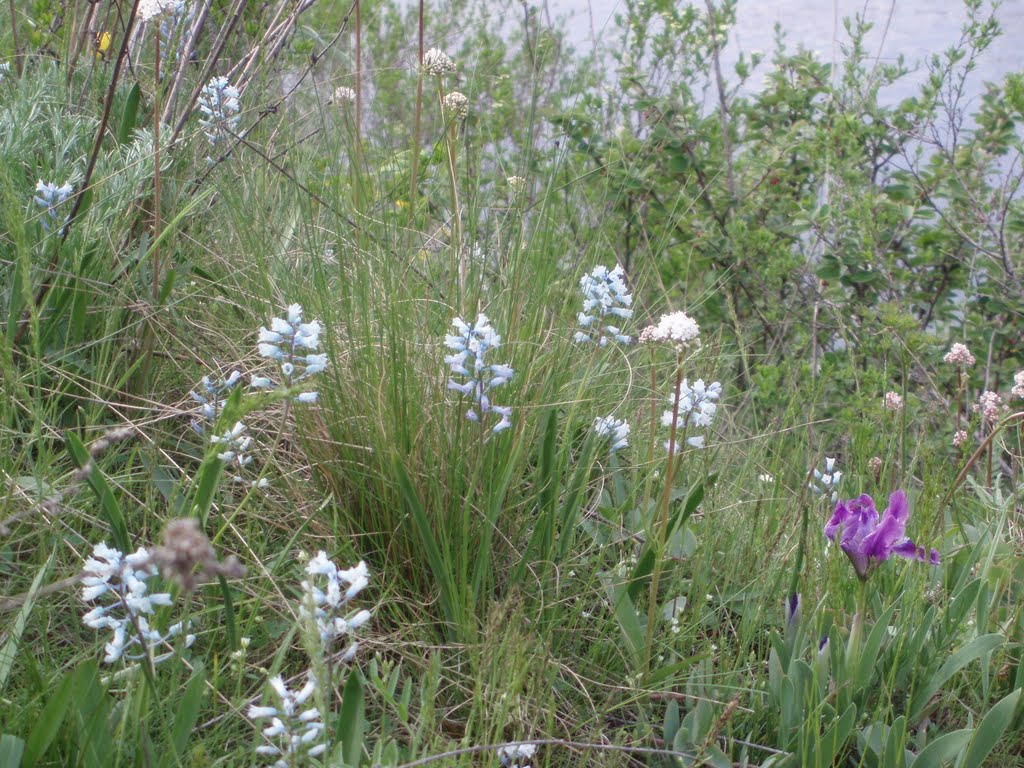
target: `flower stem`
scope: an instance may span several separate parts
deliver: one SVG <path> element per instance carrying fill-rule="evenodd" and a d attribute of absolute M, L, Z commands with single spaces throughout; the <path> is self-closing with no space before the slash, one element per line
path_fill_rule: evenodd
<path fill-rule="evenodd" d="M 669 504 L 674 480 L 676 439 L 678 426 L 679 406 L 679 395 L 682 382 L 683 355 L 680 351 L 677 356 L 671 425 L 664 488 L 661 500 L 657 550 L 651 582 L 648 609 L 643 669 L 644 676 L 650 671 L 650 663 L 652 652 L 653 635 L 658 605 L 658 591 L 661 574 L 663 569 L 668 530 Z"/>

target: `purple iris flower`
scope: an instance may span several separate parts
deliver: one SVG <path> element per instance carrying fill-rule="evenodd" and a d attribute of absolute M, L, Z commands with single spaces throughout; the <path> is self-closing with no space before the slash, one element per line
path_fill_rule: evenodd
<path fill-rule="evenodd" d="M 893 554 L 909 559 L 939 564 L 940 560 L 938 551 L 934 549 L 929 552 L 923 547 L 918 547 L 904 534 L 909 511 L 905 494 L 901 489 L 890 495 L 889 505 L 880 519 L 873 500 L 870 495 L 865 494 L 845 502 L 838 502 L 832 517 L 824 529 L 825 536 L 834 542 L 839 535 L 840 547 L 850 559 L 859 578 L 865 579 L 876 564 L 887 559 Z"/>

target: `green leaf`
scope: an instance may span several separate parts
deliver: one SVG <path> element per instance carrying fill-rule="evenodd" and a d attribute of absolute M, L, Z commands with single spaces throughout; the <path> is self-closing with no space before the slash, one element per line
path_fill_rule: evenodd
<path fill-rule="evenodd" d="M 11 734 L 3 734 L 0 738 L 0 768 L 18 768 L 22 763 L 22 756 L 25 749 L 25 744 L 23 740 Z"/>
<path fill-rule="evenodd" d="M 169 765 L 180 764 L 187 751 L 191 738 L 203 701 L 206 684 L 206 678 L 205 671 L 201 665 L 197 663 L 174 718 L 171 736 L 171 745 L 173 749 L 173 754 L 165 754 L 162 765 Z"/>
<path fill-rule="evenodd" d="M 915 723 L 919 721 L 932 697 L 951 677 L 974 660 L 979 658 L 999 647 L 1005 641 L 1000 634 L 989 634 L 978 637 L 951 655 L 938 671 L 930 678 L 927 684 L 915 692 L 912 700 L 910 722 Z"/>
<path fill-rule="evenodd" d="M 883 641 L 888 633 L 889 624 L 895 610 L 895 603 L 879 616 L 862 650 L 856 674 L 856 684 L 858 688 L 867 688 L 873 680 L 877 672 L 878 655 Z"/>
<path fill-rule="evenodd" d="M 129 142 L 137 125 L 137 116 L 142 93 L 138 83 L 139 82 L 135 82 L 129 92 L 121 117 L 116 136 L 117 144 L 125 144 Z"/>
<path fill-rule="evenodd" d="M 363 685 L 358 669 L 354 668 L 350 673 L 344 689 L 341 709 L 337 726 L 337 737 L 342 745 L 345 764 L 350 768 L 357 768 L 361 760 L 363 749 L 363 738 L 365 727 L 365 701 Z"/>
<path fill-rule="evenodd" d="M 639 666 L 641 655 L 645 642 L 644 631 L 635 606 L 625 586 L 620 582 L 614 581 L 618 578 L 613 574 L 608 574 L 605 579 L 606 587 L 613 606 L 613 613 L 621 631 L 631 658 L 635 665 Z"/>
<path fill-rule="evenodd" d="M 963 729 L 948 733 L 934 740 L 918 753 L 912 764 L 916 768 L 940 768 L 953 762 L 963 751 L 969 742 L 972 734 L 972 729 Z"/>
<path fill-rule="evenodd" d="M 224 463 L 218 458 L 216 447 L 211 445 L 200 467 L 196 484 L 196 488 L 191 507 L 191 514 L 200 520 L 201 526 L 205 528 L 209 512 L 212 507 L 214 496 L 223 472 Z M 241 400 L 243 387 L 236 387 L 229 397 L 214 428 L 217 434 L 223 434 L 240 418 L 242 410 Z"/>
<path fill-rule="evenodd" d="M 851 703 L 839 718 L 835 719 L 820 741 L 815 746 L 815 759 L 807 762 L 822 768 L 829 768 L 836 764 L 836 757 L 849 739 L 856 721 L 856 706 Z"/>
<path fill-rule="evenodd" d="M 238 649 L 238 637 L 232 596 L 230 586 L 223 574 L 218 574 L 218 579 L 222 598 L 224 605 L 224 619 L 225 631 L 229 645 L 233 649 Z"/>
<path fill-rule="evenodd" d="M 674 742 L 676 734 L 680 727 L 680 715 L 678 701 L 671 700 L 666 708 L 663 731 L 663 737 L 666 744 L 670 744 Z"/>
<path fill-rule="evenodd" d="M 24 763 L 27 766 L 37 765 L 45 754 L 57 733 L 63 721 L 69 705 L 72 699 L 76 673 L 70 671 L 64 678 L 54 694 L 49 699 L 37 719 L 26 744 Z"/>
<path fill-rule="evenodd" d="M 981 768 L 985 759 L 1000 740 L 1013 720 L 1022 691 L 1019 689 L 1012 692 L 992 707 L 975 730 L 975 734 L 961 768 Z"/>
<path fill-rule="evenodd" d="M 65 438 L 68 450 L 77 467 L 81 468 L 93 464 L 87 478 L 88 483 L 99 500 L 101 508 L 111 529 L 111 534 L 116 548 L 125 553 L 130 552 L 131 546 L 126 523 L 119 505 L 109 485 L 97 467 L 93 463 L 89 451 L 73 431 L 65 432 Z"/>
<path fill-rule="evenodd" d="M 15 660 L 22 635 L 35 602 L 38 591 L 56 556 L 56 550 L 54 550 L 47 561 L 37 573 L 31 585 L 26 599 L 14 621 L 13 625 L 7 633 L 7 641 L 0 650 L 0 691 L 3 691 L 8 676 Z"/>

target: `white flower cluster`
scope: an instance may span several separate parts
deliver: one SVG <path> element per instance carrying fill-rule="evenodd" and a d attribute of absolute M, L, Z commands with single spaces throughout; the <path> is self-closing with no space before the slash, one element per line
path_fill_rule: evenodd
<path fill-rule="evenodd" d="M 717 412 L 718 404 L 722 391 L 722 385 L 718 381 L 706 385 L 703 379 L 696 380 L 691 386 L 685 378 L 680 382 L 679 390 L 667 399 L 671 408 L 662 413 L 662 425 L 666 427 L 672 426 L 674 412 L 678 406 L 678 416 L 676 420 L 677 434 L 693 428 L 706 428 L 710 427 Z M 705 446 L 705 435 L 695 435 L 686 438 L 687 445 L 702 450 Z M 681 453 L 681 447 L 678 441 L 672 449 L 673 454 Z M 670 450 L 670 441 L 665 441 L 665 449 Z"/>
<path fill-rule="evenodd" d="M 626 288 L 622 267 L 618 265 L 611 270 L 603 266 L 598 266 L 588 275 L 584 275 L 579 282 L 584 296 L 583 311 L 578 314 L 578 324 L 588 330 L 598 325 L 596 339 L 591 336 L 589 332 L 577 332 L 574 337 L 576 342 L 584 343 L 596 341 L 604 347 L 610 338 L 624 344 L 629 344 L 631 340 L 630 336 L 623 334 L 620 328 L 614 325 L 602 323 L 608 315 L 628 320 L 633 314 L 632 305 L 632 295 Z"/>
<path fill-rule="evenodd" d="M 507 768 L 518 768 L 526 763 L 521 764 L 517 761 L 524 760 L 530 760 L 534 755 L 537 748 L 535 744 L 525 743 L 506 746 L 499 748 L 498 755 L 501 761 L 501 765 Z"/>
<path fill-rule="evenodd" d="M 427 75 L 433 75 L 440 76 L 446 74 L 455 72 L 455 66 L 451 58 L 444 52 L 437 48 L 431 48 L 423 55 L 422 66 L 423 72 Z"/>
<path fill-rule="evenodd" d="M 175 12 L 176 0 L 140 0 L 137 9 L 137 13 L 142 21 L 147 21 Z"/>
<path fill-rule="evenodd" d="M 511 407 L 494 406 L 490 401 L 489 392 L 511 380 L 515 371 L 507 365 L 486 363 L 486 357 L 489 352 L 500 347 L 501 338 L 495 331 L 486 315 L 481 313 L 473 325 L 466 324 L 459 316 L 452 321 L 459 335 L 447 335 L 446 345 L 453 353 L 443 359 L 454 375 L 465 378 L 463 383 L 449 378 L 448 388 L 466 396 L 470 396 L 475 400 L 465 415 L 470 421 L 479 422 L 493 411 L 501 416 L 501 420 L 492 429 L 493 433 L 498 433 L 510 427 Z"/>
<path fill-rule="evenodd" d="M 339 86 L 334 90 L 333 97 L 333 103 L 336 105 L 342 105 L 355 102 L 356 98 L 356 93 L 353 88 L 345 86 Z"/>
<path fill-rule="evenodd" d="M 215 76 L 204 86 L 196 104 L 204 116 L 198 120 L 211 146 L 215 148 L 223 140 L 229 138 L 236 131 L 239 121 L 240 104 L 239 100 L 240 96 L 237 88 L 230 84 L 225 76 Z"/>
<path fill-rule="evenodd" d="M 329 362 L 327 353 L 302 354 L 299 350 L 318 350 L 321 324 L 317 321 L 304 324 L 302 316 L 303 310 L 300 304 L 293 304 L 288 307 L 286 318 L 272 318 L 270 329 L 260 328 L 258 348 L 260 355 L 279 363 L 284 387 L 289 388 L 302 381 L 325 370 Z M 251 386 L 258 389 L 269 388 L 274 384 L 269 377 L 252 377 Z M 302 392 L 294 398 L 296 402 L 311 403 L 317 400 L 318 392 Z"/>
<path fill-rule="evenodd" d="M 1011 395 L 1016 398 L 1024 398 L 1024 371 L 1018 371 L 1014 376 L 1014 385 L 1011 390 Z"/>
<path fill-rule="evenodd" d="M 200 391 L 192 390 L 189 394 L 193 401 L 197 403 L 196 416 L 191 423 L 192 428 L 200 435 L 204 435 L 206 426 L 214 424 L 226 403 L 225 395 L 241 381 L 241 374 L 237 371 L 232 371 L 229 376 L 214 384 L 208 375 L 202 378 Z"/>
<path fill-rule="evenodd" d="M 823 497 L 828 496 L 834 505 L 838 500 L 838 487 L 843 475 L 841 471 L 835 470 L 836 460 L 834 457 L 825 457 L 825 471 L 823 472 L 818 469 L 814 469 L 813 474 L 816 481 L 809 484 L 809 489 L 816 494 Z"/>
<path fill-rule="evenodd" d="M 44 210 L 45 218 L 42 219 L 42 225 L 46 231 L 50 231 L 51 225 L 57 223 L 59 218 L 58 208 L 66 202 L 73 192 L 73 186 L 69 183 L 60 186 L 39 180 L 37 184 L 36 193 L 32 200 Z M 67 215 L 60 223 L 61 233 L 67 222 Z"/>
<path fill-rule="evenodd" d="M 280 675 L 273 677 L 268 681 L 277 701 L 277 706 L 263 706 L 251 705 L 247 711 L 248 717 L 255 720 L 269 718 L 271 724 L 261 731 L 268 743 L 257 747 L 256 754 L 279 757 L 274 763 L 274 768 L 288 768 L 300 764 L 302 758 L 319 756 L 326 751 L 327 745 L 324 739 L 324 727 L 319 709 L 314 706 L 302 708 L 317 690 L 317 682 L 312 673 L 308 673 L 306 682 L 302 688 L 294 692 L 288 689 Z"/>
<path fill-rule="evenodd" d="M 640 339 L 641 343 L 667 342 L 672 344 L 681 352 L 691 345 L 699 346 L 699 325 L 684 312 L 676 312 L 662 316 L 657 324 L 646 328 L 641 335 Z"/>
<path fill-rule="evenodd" d="M 85 562 L 81 582 L 83 587 L 82 598 L 86 603 L 98 603 L 83 616 L 83 623 L 96 630 L 111 629 L 114 637 L 105 644 L 104 663 L 112 664 L 124 657 L 131 660 L 139 660 L 151 654 L 154 665 L 173 655 L 173 650 L 155 655 L 155 650 L 183 632 L 185 627 L 180 623 L 174 624 L 164 633 L 150 626 L 149 619 L 157 606 L 168 606 L 172 604 L 170 593 L 150 593 L 148 580 L 157 576 L 157 570 L 148 551 L 144 547 L 127 556 L 101 542 L 94 547 L 92 554 Z M 187 634 L 184 641 L 187 648 L 195 641 L 195 635 Z"/>
<path fill-rule="evenodd" d="M 340 568 L 326 556 L 325 552 L 321 551 L 307 563 L 305 571 L 309 578 L 301 583 L 305 595 L 303 607 L 300 612 L 304 618 L 314 617 L 323 645 L 328 646 L 338 638 L 351 634 L 371 618 L 369 610 L 349 611 L 349 603 L 370 583 L 367 565 L 361 561 L 355 567 L 345 570 Z M 359 643 L 353 641 L 342 658 L 348 662 L 355 654 Z"/>
<path fill-rule="evenodd" d="M 965 367 L 974 365 L 976 361 L 975 357 L 971 353 L 966 345 L 959 343 L 953 343 L 949 351 L 944 355 L 943 360 L 948 364 Z"/>
<path fill-rule="evenodd" d="M 610 438 L 611 442 L 610 452 L 614 452 L 628 445 L 628 436 L 630 432 L 630 425 L 625 420 L 617 419 L 613 416 L 595 418 L 594 429 L 599 436 Z"/>
<path fill-rule="evenodd" d="M 995 424 L 999 419 L 1001 413 L 1008 409 L 1003 403 L 1002 397 L 998 393 L 991 391 L 985 391 L 980 395 L 977 403 L 973 404 L 972 408 L 973 412 L 981 414 L 984 421 L 990 424 Z"/>

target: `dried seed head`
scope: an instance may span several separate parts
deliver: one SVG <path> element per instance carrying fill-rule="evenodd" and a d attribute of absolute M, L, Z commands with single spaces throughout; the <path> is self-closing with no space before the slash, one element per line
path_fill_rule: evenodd
<path fill-rule="evenodd" d="M 220 576 L 227 578 L 237 578 L 244 575 L 245 569 L 233 555 L 222 563 L 218 561 L 215 551 L 205 534 L 199 529 L 198 522 L 191 518 L 179 518 L 169 522 L 164 532 L 163 543 L 154 552 L 152 558 L 165 577 L 177 580 L 184 590 L 191 591 L 201 582 L 205 582 Z"/>

